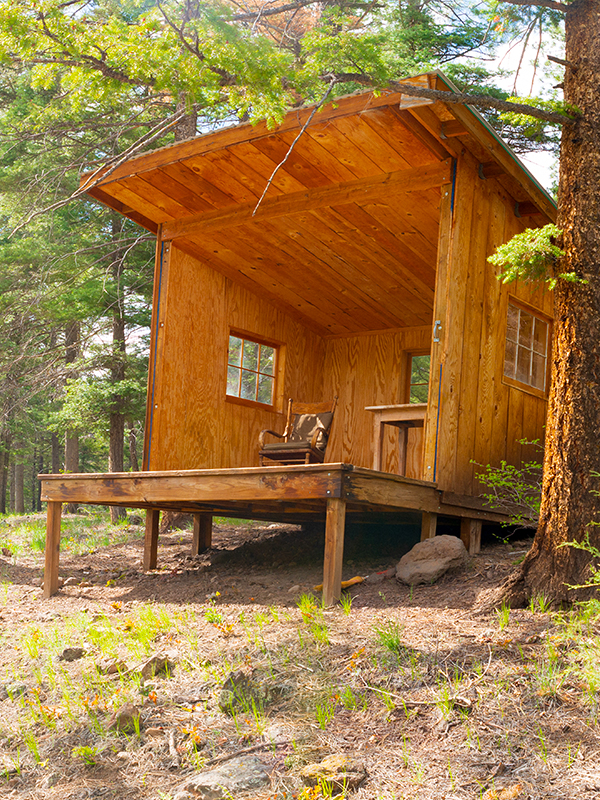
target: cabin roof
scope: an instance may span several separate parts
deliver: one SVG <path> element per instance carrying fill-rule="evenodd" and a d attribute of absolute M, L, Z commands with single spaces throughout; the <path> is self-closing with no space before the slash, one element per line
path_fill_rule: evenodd
<path fill-rule="evenodd" d="M 452 182 L 452 159 L 466 148 L 480 164 L 480 177 L 495 177 L 519 206 L 520 214 L 541 222 L 555 219 L 555 204 L 508 147 L 478 113 L 470 108 L 390 92 L 361 92 L 341 98 L 317 111 L 301 137 L 297 135 L 314 111 L 314 106 L 289 111 L 280 125 L 270 130 L 264 122 L 222 129 L 132 158 L 111 171 L 88 194 L 167 240 L 175 240 L 179 248 L 298 317 L 316 332 L 327 335 L 431 324 L 442 186 Z M 442 89 L 455 89 L 440 72 L 409 78 L 406 82 Z M 272 175 L 267 193 L 256 208 Z"/>

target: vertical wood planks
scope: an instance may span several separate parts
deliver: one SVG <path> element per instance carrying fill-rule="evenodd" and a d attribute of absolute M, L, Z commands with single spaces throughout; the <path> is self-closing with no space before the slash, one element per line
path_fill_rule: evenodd
<path fill-rule="evenodd" d="M 327 502 L 326 521 L 326 534 L 324 561 L 323 588 L 323 605 L 330 606 L 341 597 L 341 584 L 345 527 L 346 501 L 341 498 L 329 498 Z"/>
<path fill-rule="evenodd" d="M 54 595 L 58 590 L 60 544 L 62 503 L 53 501 L 47 503 L 47 517 L 46 530 L 44 584 L 43 593 L 44 598 L 48 598 Z"/>
<path fill-rule="evenodd" d="M 430 379 L 428 397 L 428 412 L 423 435 L 423 471 L 420 477 L 433 482 L 437 464 L 439 423 L 438 417 L 441 413 L 440 396 L 440 365 L 443 371 L 443 350 L 447 335 L 446 327 L 447 305 L 447 290 L 450 250 L 453 226 L 453 188 L 445 185 L 442 189 L 438 246 L 438 256 L 433 317 L 437 341 L 433 341 L 433 333 L 429 337 L 431 344 Z"/>
<path fill-rule="evenodd" d="M 488 266 L 486 262 L 490 213 L 490 196 L 489 182 L 475 177 L 474 206 L 466 277 L 467 289 L 465 297 L 465 312 L 462 336 L 462 356 L 463 368 L 461 373 L 459 414 L 456 447 L 456 467 L 455 490 L 460 493 L 470 494 L 473 485 L 474 467 L 472 461 L 474 455 L 477 427 L 478 405 L 478 386 L 481 379 L 481 348 L 484 284 Z"/>
<path fill-rule="evenodd" d="M 149 462 L 151 449 L 151 442 L 155 419 L 155 393 L 160 383 L 158 368 L 162 362 L 162 347 L 164 336 L 164 325 L 166 304 L 169 257 L 171 245 L 161 243 L 161 227 L 159 226 L 156 246 L 153 291 L 151 330 L 147 391 L 147 397 L 144 436 L 143 469 L 146 470 L 150 468 Z"/>
<path fill-rule="evenodd" d="M 438 460 L 437 480 L 442 488 L 455 488 L 457 477 L 457 444 L 459 415 L 461 411 L 461 384 L 463 369 L 463 338 L 470 246 L 475 188 L 477 178 L 475 166 L 471 159 L 465 156 L 458 159 L 454 201 L 454 222 L 449 251 L 446 281 L 446 302 L 445 329 L 442 356 L 442 380 L 441 403 L 438 445 Z"/>
<path fill-rule="evenodd" d="M 144 555 L 144 561 L 143 566 L 145 572 L 156 568 L 157 564 L 157 552 L 160 514 L 160 509 L 147 509 L 146 513 L 145 530 Z"/>
<path fill-rule="evenodd" d="M 258 465 L 258 433 L 264 429 L 283 430 L 285 400 L 290 396 L 299 401 L 312 402 L 333 398 L 323 394 L 323 373 L 325 346 L 323 340 L 296 320 L 174 246 L 169 266 L 168 296 L 169 314 L 163 335 L 164 341 L 157 373 L 160 378 L 160 390 L 155 401 L 151 469 L 221 468 Z M 236 404 L 226 399 L 226 375 L 229 332 L 231 328 L 283 343 L 279 354 L 286 367 L 281 370 L 282 382 L 278 389 L 278 406 L 273 410 Z"/>

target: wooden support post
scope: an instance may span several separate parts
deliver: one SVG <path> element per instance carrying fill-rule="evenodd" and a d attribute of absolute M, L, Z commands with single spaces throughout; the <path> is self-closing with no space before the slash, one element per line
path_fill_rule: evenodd
<path fill-rule="evenodd" d="M 211 547 L 212 539 L 212 514 L 203 512 L 194 514 L 193 519 L 193 535 L 191 555 L 193 556 L 197 555 Z"/>
<path fill-rule="evenodd" d="M 157 551 L 160 513 L 160 509 L 147 509 L 146 514 L 145 533 L 144 556 L 144 571 L 148 571 L 157 567 Z"/>
<path fill-rule="evenodd" d="M 437 526 L 437 513 L 431 512 L 422 512 L 421 542 L 429 538 L 435 537 Z"/>
<path fill-rule="evenodd" d="M 481 549 L 481 541 L 482 521 L 477 519 L 461 518 L 461 522 L 460 537 L 469 553 L 471 555 L 479 553 Z"/>
<path fill-rule="evenodd" d="M 324 564 L 323 587 L 323 605 L 330 606 L 341 597 L 341 585 L 344 539 L 346 506 L 346 501 L 340 498 L 329 498 L 327 502 Z"/>
<path fill-rule="evenodd" d="M 58 589 L 60 544 L 62 502 L 52 501 L 47 503 L 47 517 L 45 551 L 45 564 L 43 594 L 44 598 L 48 598 L 57 593 Z"/>

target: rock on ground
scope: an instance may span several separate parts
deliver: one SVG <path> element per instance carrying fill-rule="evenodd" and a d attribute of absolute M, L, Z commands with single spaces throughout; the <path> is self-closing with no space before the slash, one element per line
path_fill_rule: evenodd
<path fill-rule="evenodd" d="M 449 570 L 457 568 L 463 565 L 467 557 L 467 551 L 461 539 L 448 535 L 440 535 L 418 543 L 406 554 L 402 558 L 396 568 L 396 577 L 399 581 L 408 585 L 427 584 L 433 583 Z"/>
<path fill-rule="evenodd" d="M 108 729 L 119 733 L 132 734 L 139 730 L 140 724 L 140 710 L 129 702 L 111 716 L 108 723 Z"/>
<path fill-rule="evenodd" d="M 344 792 L 350 789 L 357 789 L 367 776 L 367 772 L 365 766 L 352 757 L 342 754 L 332 754 L 319 763 L 309 764 L 302 769 L 300 775 L 305 784 L 312 786 L 318 786 L 325 782 L 331 785 L 334 790 Z"/>
<path fill-rule="evenodd" d="M 238 793 L 259 789 L 266 785 L 270 782 L 267 768 L 256 756 L 251 755 L 233 759 L 212 770 L 195 775 L 182 784 L 175 795 L 173 800 L 184 800 L 190 797 L 202 800 L 223 800 L 227 798 L 236 797 Z"/>
<path fill-rule="evenodd" d="M 219 699 L 219 708 L 225 713 L 233 714 L 239 708 L 248 711 L 254 706 L 261 709 L 265 706 L 291 696 L 295 690 L 295 686 L 291 681 L 279 680 L 270 672 L 264 672 L 259 669 L 255 669 L 248 675 L 242 670 L 231 672 L 222 687 Z"/>

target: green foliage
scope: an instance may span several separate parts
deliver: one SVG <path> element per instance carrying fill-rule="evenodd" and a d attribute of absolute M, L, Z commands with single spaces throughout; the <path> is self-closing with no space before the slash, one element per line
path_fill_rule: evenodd
<path fill-rule="evenodd" d="M 507 525 L 516 525 L 522 528 L 537 529 L 541 498 L 542 464 L 534 459 L 523 463 L 518 467 L 502 461 L 499 467 L 476 465 L 482 468 L 477 475 L 477 480 L 487 488 L 481 496 L 492 509 L 497 509 L 510 516 L 510 521 Z M 522 439 L 521 444 L 534 447 L 541 451 L 542 447 L 537 440 L 531 442 Z"/>
<path fill-rule="evenodd" d="M 555 288 L 558 279 L 583 283 L 588 282 L 579 278 L 573 273 L 563 273 L 555 274 L 555 266 L 565 254 L 554 242 L 563 234 L 554 224 L 548 224 L 542 228 L 528 229 L 521 233 L 516 235 L 508 242 L 498 247 L 495 253 L 487 260 L 501 269 L 498 278 L 504 283 L 509 283 L 519 279 L 527 281 L 545 281 L 551 289 Z"/>

